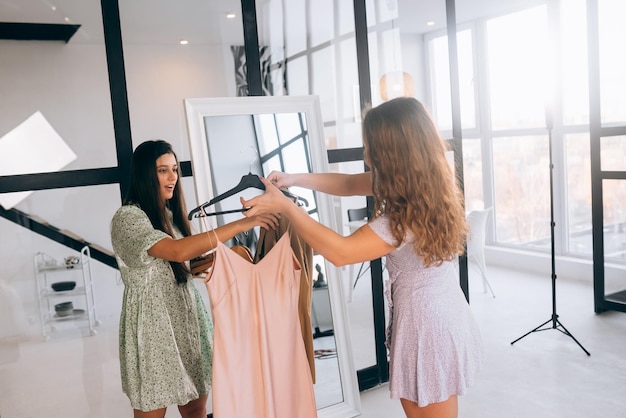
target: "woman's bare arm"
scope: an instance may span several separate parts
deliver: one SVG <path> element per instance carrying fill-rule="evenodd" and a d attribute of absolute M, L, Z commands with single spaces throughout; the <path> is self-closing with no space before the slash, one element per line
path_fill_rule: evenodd
<path fill-rule="evenodd" d="M 216 237 L 222 242 L 229 240 L 239 233 L 247 231 L 257 226 L 267 229 L 275 229 L 278 223 L 278 215 L 265 213 L 258 216 L 249 217 L 245 217 L 214 229 L 203 233 L 193 235 L 179 239 L 174 239 L 170 237 L 164 238 L 153 245 L 148 251 L 151 256 L 175 262 L 184 262 L 201 255 L 215 248 L 217 244 Z"/>
<path fill-rule="evenodd" d="M 268 180 L 277 187 L 286 187 L 297 186 L 337 196 L 365 196 L 372 195 L 372 189 L 371 172 L 355 174 L 325 173 L 285 173 L 274 171 L 268 176 Z"/>
<path fill-rule="evenodd" d="M 280 212 L 287 217 L 300 236 L 317 252 L 336 266 L 347 265 L 379 258 L 391 252 L 394 248 L 378 237 L 370 227 L 366 225 L 360 228 L 349 236 L 343 236 L 316 221 L 294 204 L 267 180 L 263 180 L 266 185 L 266 190 L 264 194 L 246 201 L 242 199 L 242 204 L 250 209 L 245 212 L 246 216 L 253 216 L 260 213 L 275 212 Z"/>

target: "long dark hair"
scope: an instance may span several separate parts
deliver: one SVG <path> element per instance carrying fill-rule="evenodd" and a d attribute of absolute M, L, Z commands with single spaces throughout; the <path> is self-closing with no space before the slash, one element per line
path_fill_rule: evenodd
<path fill-rule="evenodd" d="M 171 210 L 173 217 L 173 223 L 184 236 L 191 236 L 191 226 L 187 218 L 187 212 L 180 180 L 182 177 L 180 167 L 178 167 L 178 180 L 175 186 L 172 198 L 165 203 L 160 196 L 157 173 L 156 160 L 164 154 L 172 154 L 178 164 L 178 159 L 170 144 L 163 140 L 150 140 L 142 143 L 135 150 L 132 157 L 131 180 L 131 185 L 123 203 L 127 205 L 137 205 L 146 213 L 154 228 L 162 231 L 173 237 L 173 227 L 167 214 L 167 209 Z M 180 263 L 169 261 L 178 284 L 186 283 L 190 272 L 185 263 Z"/>

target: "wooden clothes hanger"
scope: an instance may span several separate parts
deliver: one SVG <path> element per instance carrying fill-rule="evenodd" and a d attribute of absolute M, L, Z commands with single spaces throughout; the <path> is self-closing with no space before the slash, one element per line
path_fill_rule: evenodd
<path fill-rule="evenodd" d="M 245 212 L 249 208 L 244 208 L 207 213 L 205 209 L 209 206 L 213 205 L 233 195 L 241 192 L 249 188 L 254 188 L 262 190 L 265 190 L 265 186 L 257 175 L 250 172 L 243 176 L 237 185 L 225 192 L 215 197 L 209 201 L 195 208 L 189 213 L 188 218 L 190 220 L 195 217 L 213 216 L 239 212 Z M 292 193 L 287 190 L 280 189 L 282 193 L 297 203 L 300 202 L 308 207 L 308 201 L 305 199 Z"/>

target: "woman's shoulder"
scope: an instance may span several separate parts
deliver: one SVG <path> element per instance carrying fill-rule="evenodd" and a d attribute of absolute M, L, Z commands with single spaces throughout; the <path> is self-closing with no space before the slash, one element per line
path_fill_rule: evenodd
<path fill-rule="evenodd" d="M 121 227 L 123 228 L 129 224 L 134 224 L 146 222 L 150 222 L 148 216 L 139 206 L 132 204 L 127 204 L 129 205 L 124 205 L 117 209 L 111 221 L 112 227 L 117 228 Z"/>
<path fill-rule="evenodd" d="M 126 204 L 117 209 L 114 215 L 114 219 L 117 218 L 137 217 L 140 216 L 147 216 L 145 212 L 138 206 L 134 204 Z"/>
<path fill-rule="evenodd" d="M 368 226 L 382 239 L 387 243 L 391 245 L 397 245 L 396 239 L 393 236 L 389 218 L 384 214 L 376 217 L 368 222 Z"/>
<path fill-rule="evenodd" d="M 382 214 L 371 220 L 368 224 L 373 231 L 382 239 L 390 245 L 399 248 L 403 247 L 407 243 L 413 241 L 414 234 L 411 231 L 407 231 L 401 242 L 396 239 L 393 233 L 395 226 L 393 225 L 390 217 L 384 214 Z"/>

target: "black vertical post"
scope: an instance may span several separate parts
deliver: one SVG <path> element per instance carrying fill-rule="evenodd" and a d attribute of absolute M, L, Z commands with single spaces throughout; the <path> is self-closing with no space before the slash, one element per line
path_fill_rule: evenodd
<path fill-rule="evenodd" d="M 366 0 L 354 0 L 355 35 L 356 41 L 357 65 L 358 73 L 360 104 L 360 109 L 363 110 L 369 107 L 372 103 L 370 82 L 371 78 L 369 64 L 369 55 L 368 36 L 366 16 Z"/>
<path fill-rule="evenodd" d="M 597 1 L 587 0 L 588 53 L 589 95 L 590 156 L 591 174 L 591 194 L 593 266 L 594 300 L 594 312 L 600 313 L 606 310 L 605 303 L 605 285 L 603 215 L 603 187 L 601 163 L 601 115 L 599 38 L 599 21 Z"/>
<path fill-rule="evenodd" d="M 460 102 L 460 93 L 457 46 L 456 25 L 455 0 L 446 0 L 446 11 L 450 75 L 451 95 L 452 131 L 453 138 L 450 141 L 453 152 L 456 177 L 459 186 L 464 194 L 464 187 L 462 137 L 462 132 Z M 459 258 L 460 285 L 465 295 L 467 301 L 469 302 L 469 295 L 467 254 L 466 250 Z"/>
<path fill-rule="evenodd" d="M 122 200 L 130 187 L 130 181 L 129 177 L 133 151 L 128 103 L 125 74 L 118 0 L 101 0 L 105 47 L 106 52 L 114 130 L 117 157 L 120 192 Z"/>
<path fill-rule="evenodd" d="M 384 382 L 389 380 L 389 369 L 385 344 L 385 323 L 384 300 L 384 289 L 381 258 L 370 261 L 373 312 L 374 322 L 376 365 L 379 381 Z M 365 0 L 354 0 L 355 35 L 356 41 L 358 76 L 359 84 L 360 108 L 362 112 L 371 106 L 371 78 L 369 64 L 369 50 Z M 373 207 L 373 197 L 367 197 L 368 216 L 372 214 Z M 370 170 L 365 164 L 365 171 Z M 362 384 L 360 389 L 364 389 Z"/>
<path fill-rule="evenodd" d="M 263 95 L 259 48 L 258 33 L 256 14 L 255 0 L 241 0 L 244 37 L 244 47 L 246 59 L 246 68 L 248 91 L 248 95 L 253 96 L 259 96 Z"/>

